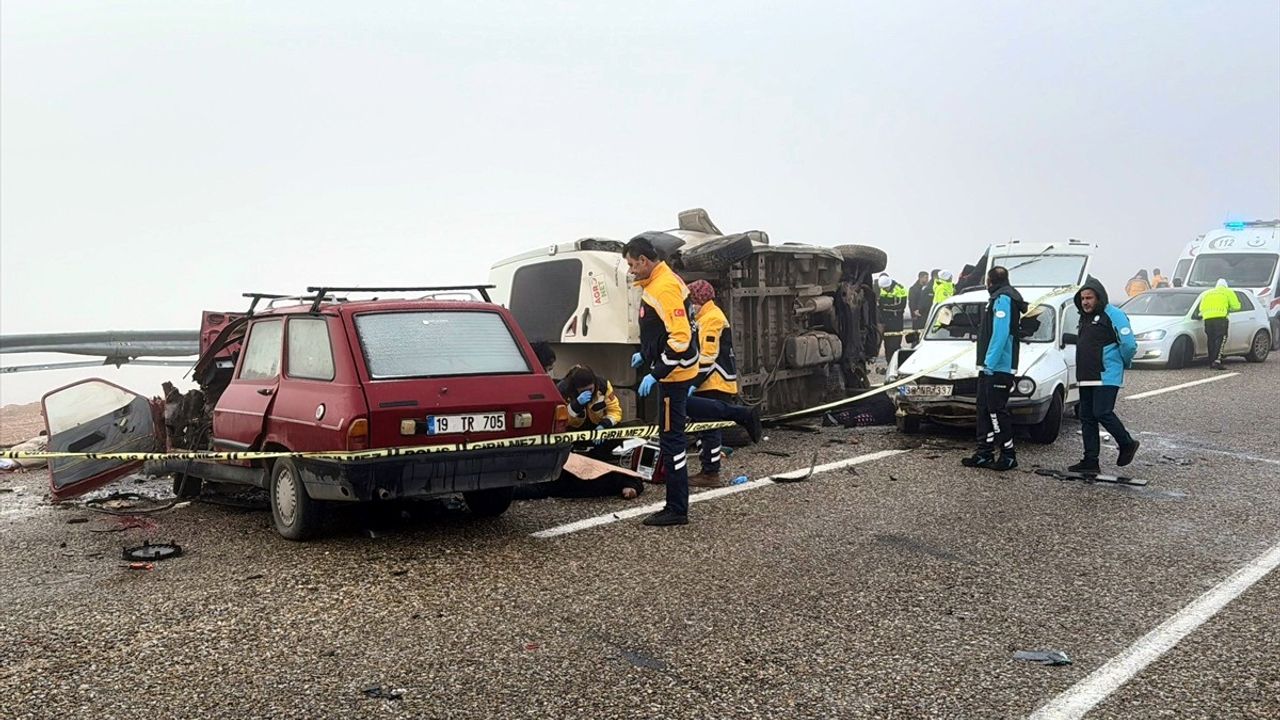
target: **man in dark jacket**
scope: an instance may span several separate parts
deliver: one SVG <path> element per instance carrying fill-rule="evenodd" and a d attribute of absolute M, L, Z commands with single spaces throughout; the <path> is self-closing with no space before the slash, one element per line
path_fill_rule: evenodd
<path fill-rule="evenodd" d="M 977 365 L 979 369 L 977 392 L 977 450 L 974 455 L 961 461 L 966 467 L 985 468 L 1003 471 L 1017 467 L 1013 438 L 1013 424 L 1007 405 L 1018 365 L 1020 341 L 1018 331 L 1021 319 L 1028 306 L 1018 291 L 1010 285 L 1007 268 L 995 266 L 987 273 L 987 287 L 990 299 L 982 315 L 977 344 Z"/>
<path fill-rule="evenodd" d="M 908 304 L 914 330 L 924 329 L 932 304 L 932 294 L 930 277 L 928 272 L 922 271 L 918 274 L 917 281 L 910 288 L 908 292 Z"/>
<path fill-rule="evenodd" d="M 1083 461 L 1069 467 L 1068 471 L 1086 474 L 1099 474 L 1099 425 L 1105 427 L 1119 445 L 1118 466 L 1125 466 L 1131 462 L 1140 444 L 1132 437 L 1114 411 L 1119 389 L 1123 386 L 1124 371 L 1130 365 L 1138 347 L 1129 320 L 1122 310 L 1109 304 L 1106 290 L 1098 280 L 1089 276 L 1073 300 L 1081 313 L 1076 344 L 1076 367 L 1080 393 L 1079 408 L 1084 450 Z"/>

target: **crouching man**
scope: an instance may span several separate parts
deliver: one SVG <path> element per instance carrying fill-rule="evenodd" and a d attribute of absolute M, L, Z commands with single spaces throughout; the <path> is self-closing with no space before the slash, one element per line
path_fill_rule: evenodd
<path fill-rule="evenodd" d="M 1131 436 L 1114 410 L 1119 390 L 1123 385 L 1125 368 L 1129 368 L 1138 348 L 1127 315 L 1119 308 L 1109 304 L 1105 288 L 1094 277 L 1089 277 L 1075 296 L 1074 301 L 1081 314 L 1076 347 L 1076 361 L 1080 395 L 1079 408 L 1084 450 L 1082 461 L 1069 467 L 1068 471 L 1084 474 L 1099 474 L 1100 425 L 1107 429 L 1119 446 L 1118 466 L 1126 466 L 1132 461 L 1140 443 Z"/>

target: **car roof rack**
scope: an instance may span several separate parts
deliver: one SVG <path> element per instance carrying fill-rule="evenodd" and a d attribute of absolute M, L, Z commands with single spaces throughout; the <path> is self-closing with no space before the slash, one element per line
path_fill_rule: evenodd
<path fill-rule="evenodd" d="M 346 297 L 333 297 L 321 295 L 294 295 L 259 293 L 243 293 L 242 296 L 253 299 L 246 315 L 251 317 L 261 301 L 267 300 L 267 309 L 273 309 L 283 301 L 292 301 L 296 304 L 315 303 L 317 301 L 346 302 Z"/>
<path fill-rule="evenodd" d="M 494 289 L 494 285 L 478 285 L 438 286 L 390 287 L 354 287 L 314 286 L 306 288 L 308 293 L 315 293 L 314 297 L 308 299 L 313 301 L 311 312 L 318 311 L 320 304 L 327 298 L 330 292 L 343 292 L 347 293 L 356 292 L 436 292 L 477 291 L 484 302 L 493 303 L 487 290 Z"/>

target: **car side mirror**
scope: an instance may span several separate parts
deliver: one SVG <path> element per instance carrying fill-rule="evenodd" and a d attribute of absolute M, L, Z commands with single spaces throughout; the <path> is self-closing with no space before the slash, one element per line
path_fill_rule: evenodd
<path fill-rule="evenodd" d="M 907 333 L 904 338 L 907 343 L 913 345 L 918 344 L 920 340 L 920 333 L 917 331 L 913 331 Z"/>
<path fill-rule="evenodd" d="M 1063 346 L 1070 345 L 1076 345 L 1078 342 L 1078 333 L 1064 332 L 1062 338 L 1062 342 Z"/>

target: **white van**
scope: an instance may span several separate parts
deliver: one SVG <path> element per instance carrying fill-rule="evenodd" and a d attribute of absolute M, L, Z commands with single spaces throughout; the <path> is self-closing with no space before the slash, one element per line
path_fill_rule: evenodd
<path fill-rule="evenodd" d="M 1212 230 L 1191 243 L 1185 254 L 1192 259 L 1184 283 L 1187 287 L 1206 288 L 1214 286 L 1219 278 L 1225 279 L 1232 288 L 1254 293 L 1269 315 L 1273 350 L 1280 350 L 1280 219 L 1270 221 L 1228 222 L 1220 229 Z"/>
<path fill-rule="evenodd" d="M 1008 406 L 1015 424 L 1028 427 L 1032 441 L 1047 444 L 1058 439 L 1063 412 L 1079 403 L 1074 340 L 1080 314 L 1073 301 L 1076 288 L 1088 275 L 1096 245 L 1072 239 L 1062 243 L 1023 243 L 1016 241 L 990 246 L 986 267 L 1003 266 L 1009 270 L 1011 284 L 1019 290 L 1039 324 L 1035 332 L 1022 343 L 1014 388 Z M 900 350 L 891 360 L 885 382 L 927 371 L 922 377 L 893 391 L 899 431 L 917 433 L 925 420 L 944 425 L 973 426 L 976 422 L 977 359 L 976 342 L 980 318 L 990 296 L 985 289 L 965 292 L 934 307 L 916 348 Z"/>

